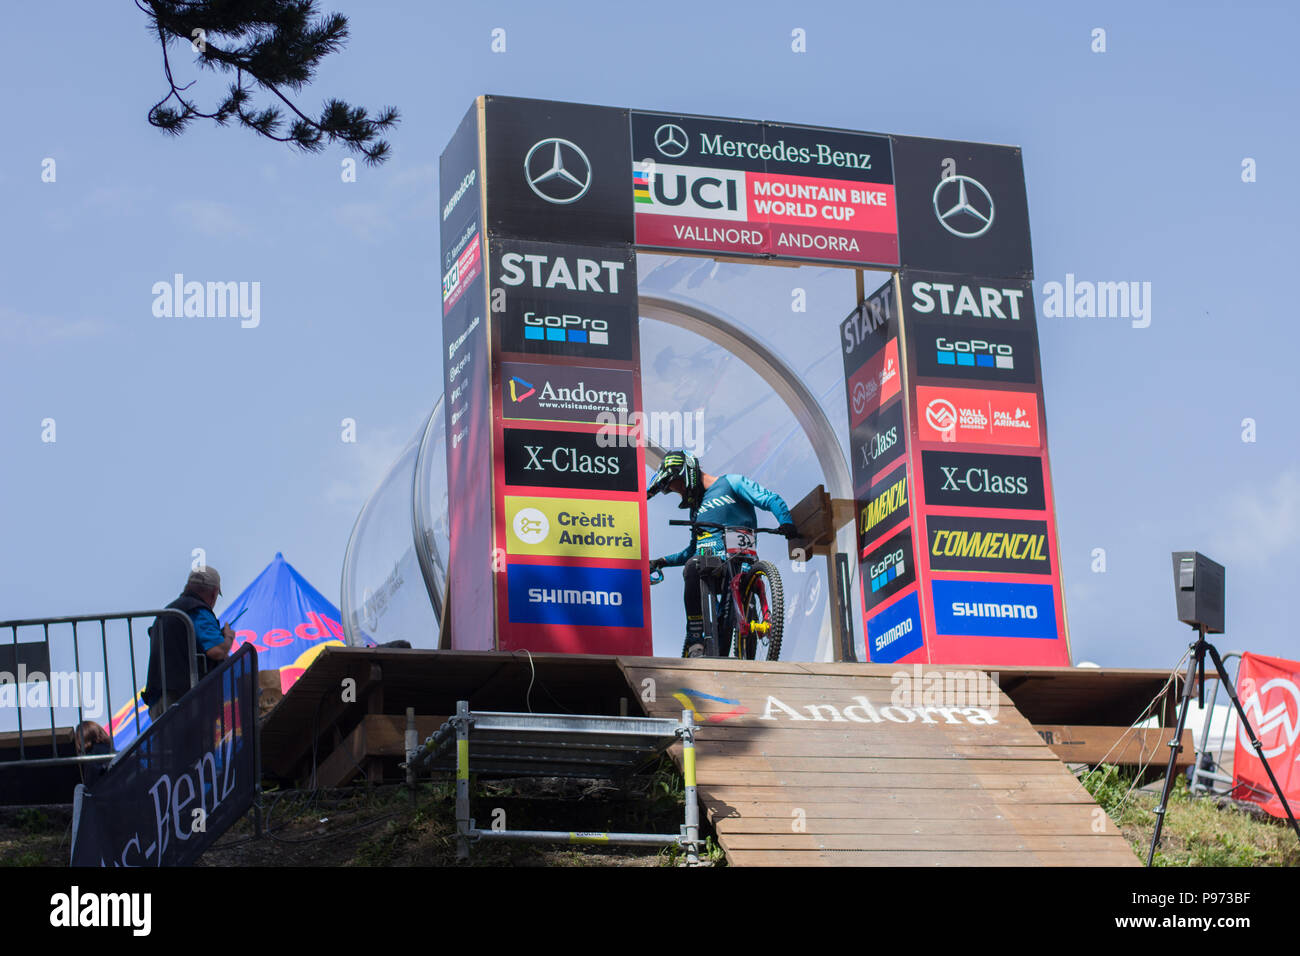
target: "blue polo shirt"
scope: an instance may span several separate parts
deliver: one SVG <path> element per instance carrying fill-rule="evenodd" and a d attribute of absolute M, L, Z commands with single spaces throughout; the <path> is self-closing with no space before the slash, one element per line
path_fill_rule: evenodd
<path fill-rule="evenodd" d="M 189 613 L 194 625 L 197 646 L 200 653 L 204 653 L 211 648 L 222 645 L 224 641 L 218 620 L 209 608 L 200 608 Z"/>

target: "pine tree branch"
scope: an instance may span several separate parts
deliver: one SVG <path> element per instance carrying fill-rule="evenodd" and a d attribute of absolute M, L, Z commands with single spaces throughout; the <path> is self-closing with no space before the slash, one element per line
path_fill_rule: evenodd
<path fill-rule="evenodd" d="M 386 107 L 373 117 L 364 109 L 333 98 L 325 102 L 318 119 L 305 114 L 282 90 L 296 91 L 311 82 L 320 60 L 343 47 L 348 36 L 347 21 L 340 13 L 319 17 L 314 0 L 132 0 L 148 16 L 163 53 L 163 70 L 169 92 L 149 109 L 148 122 L 168 133 L 177 136 L 195 119 L 210 119 L 224 127 L 232 117 L 261 136 L 313 153 L 336 141 L 363 156 L 365 162 L 374 166 L 387 160 L 391 146 L 378 135 L 392 129 L 401 119 L 396 107 Z M 169 44 L 176 40 L 193 45 L 199 40 L 198 66 L 209 69 L 235 73 L 235 81 L 214 111 L 202 110 L 186 94 L 196 83 L 177 84 L 169 57 Z M 244 77 L 277 99 L 295 117 L 284 135 L 278 133 L 284 120 L 279 106 L 255 110 Z"/>

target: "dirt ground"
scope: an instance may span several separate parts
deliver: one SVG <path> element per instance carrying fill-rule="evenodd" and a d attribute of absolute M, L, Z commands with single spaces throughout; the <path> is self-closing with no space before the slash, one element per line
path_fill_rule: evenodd
<path fill-rule="evenodd" d="M 256 836 L 255 814 L 250 812 L 207 850 L 196 866 L 487 866 L 536 867 L 559 866 L 670 866 L 677 862 L 675 851 L 623 846 L 486 843 L 474 846 L 468 865 L 457 860 L 453 790 L 450 781 L 421 785 L 414 795 L 401 784 L 328 791 L 277 791 L 263 794 L 262 835 Z M 680 795 L 654 778 L 646 778 L 628 789 L 615 790 L 605 782 L 547 779 L 480 783 L 473 806 L 477 826 L 490 827 L 495 819 L 511 829 L 550 829 L 586 832 L 626 831 L 676 833 L 682 821 Z M 67 866 L 70 852 L 71 807 L 49 807 L 0 812 L 0 866 Z M 722 857 L 715 849 L 713 863 Z"/>

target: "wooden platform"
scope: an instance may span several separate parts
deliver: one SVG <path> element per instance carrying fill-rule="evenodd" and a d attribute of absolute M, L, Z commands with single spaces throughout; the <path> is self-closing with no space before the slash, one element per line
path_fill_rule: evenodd
<path fill-rule="evenodd" d="M 357 779 L 400 779 L 406 707 L 416 709 L 421 737 L 433 731 L 463 698 L 476 710 L 676 716 L 690 706 L 700 719 L 699 774 L 701 800 L 733 865 L 1138 865 L 1139 859 L 1061 761 L 1097 759 L 1160 693 L 1168 677 L 1160 672 L 1003 668 L 985 703 L 956 709 L 915 702 L 923 711 L 889 710 L 900 668 L 891 665 L 739 662 L 577 655 L 328 647 L 267 716 L 262 727 L 263 766 L 268 773 L 300 784 L 336 787 Z M 1129 736 L 1111 762 L 1167 760 L 1163 731 Z M 957 668 L 924 668 L 918 678 Z M 1168 701 L 1162 698 L 1155 712 L 1168 713 Z"/>
<path fill-rule="evenodd" d="M 395 768 L 401 754 L 384 743 L 382 751 L 369 754 L 357 735 L 389 740 L 379 721 L 364 722 L 367 716 L 388 715 L 403 727 L 406 707 L 414 707 L 421 720 L 454 714 L 457 700 L 469 700 L 472 709 L 483 710 L 618 714 L 621 700 L 630 697 L 625 678 L 613 656 L 454 651 L 410 649 L 326 647 L 266 718 L 262 726 L 262 754 L 265 771 L 286 779 L 308 782 L 314 756 L 320 769 L 335 750 L 348 749 L 356 758 L 336 761 L 328 779 L 318 773 L 316 784 L 332 787 L 346 782 L 361 768 L 372 781 L 387 774 L 401 779 Z"/>
<path fill-rule="evenodd" d="M 895 666 L 861 664 L 781 664 L 619 658 L 619 665 L 650 716 L 671 716 L 691 707 L 701 722 L 698 746 L 699 794 L 731 865 L 929 866 L 934 865 L 1141 865 L 1126 840 L 1002 691 L 985 700 L 987 707 L 926 707 L 923 697 L 899 707 L 893 704 Z M 924 675 L 947 669 L 925 668 Z"/>

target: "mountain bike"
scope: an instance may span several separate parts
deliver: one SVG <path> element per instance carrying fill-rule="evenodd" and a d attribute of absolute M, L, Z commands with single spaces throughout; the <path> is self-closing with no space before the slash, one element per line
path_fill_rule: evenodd
<path fill-rule="evenodd" d="M 669 520 L 670 525 L 717 531 L 723 535 L 725 555 L 697 555 L 700 565 L 701 608 L 704 619 L 705 656 L 774 661 L 779 660 L 784 620 L 783 586 L 778 570 L 772 563 L 758 558 L 756 533 L 780 534 L 776 529 L 753 529 L 682 520 Z M 661 582 L 664 576 L 662 570 L 650 574 L 651 585 Z M 687 656 L 689 646 L 683 646 L 683 657 Z"/>

